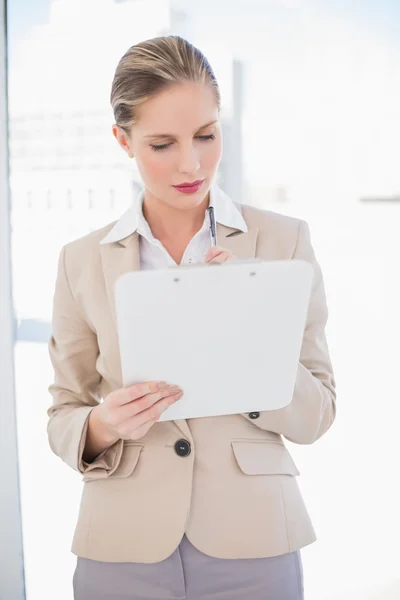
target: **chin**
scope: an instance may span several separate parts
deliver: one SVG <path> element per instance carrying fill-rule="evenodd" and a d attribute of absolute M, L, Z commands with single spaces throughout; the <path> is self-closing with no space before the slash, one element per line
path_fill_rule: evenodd
<path fill-rule="evenodd" d="M 174 207 L 184 210 L 189 210 L 197 207 L 201 205 L 206 197 L 208 192 L 206 194 L 202 193 L 194 194 L 190 196 L 185 196 L 181 195 L 178 191 L 179 196 L 183 196 L 174 201 Z"/>

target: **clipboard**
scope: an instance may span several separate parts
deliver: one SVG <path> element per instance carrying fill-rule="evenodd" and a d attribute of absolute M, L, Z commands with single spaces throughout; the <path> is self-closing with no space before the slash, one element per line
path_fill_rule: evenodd
<path fill-rule="evenodd" d="M 185 395 L 161 414 L 160 421 L 186 419 L 280 409 L 288 405 L 292 399 L 311 291 L 313 272 L 312 264 L 302 260 L 279 260 L 275 261 L 241 261 L 217 265 L 198 265 L 186 268 L 178 267 L 125 273 L 115 283 L 115 296 L 120 356 L 124 387 L 145 381 L 162 380 L 182 387 Z"/>

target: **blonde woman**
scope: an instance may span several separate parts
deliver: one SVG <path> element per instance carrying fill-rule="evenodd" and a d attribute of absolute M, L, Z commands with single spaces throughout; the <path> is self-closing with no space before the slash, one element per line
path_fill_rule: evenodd
<path fill-rule="evenodd" d="M 300 220 L 234 203 L 213 183 L 222 154 L 219 87 L 209 63 L 199 50 L 181 38 L 171 36 L 148 40 L 130 48 L 118 64 L 112 86 L 111 101 L 115 117 L 112 133 L 128 157 L 136 159 L 144 190 L 120 220 L 67 245 L 61 250 L 54 302 L 53 329 L 49 349 L 56 377 L 50 389 L 54 401 L 49 410 L 48 434 L 52 450 L 64 461 L 83 475 L 84 487 L 72 551 L 78 557 L 74 578 L 74 600 L 303 600 L 303 582 L 300 549 L 316 539 L 296 481 L 297 469 L 282 438 L 301 444 L 312 444 L 326 432 L 335 418 L 335 384 L 325 337 L 327 314 L 323 280 L 311 246 L 307 224 Z M 287 407 L 274 411 L 158 423 L 161 413 L 185 394 L 177 382 L 150 381 L 126 388 L 122 387 L 113 295 L 114 282 L 123 272 L 203 262 L 225 263 L 234 256 L 241 258 L 282 259 L 300 258 L 313 263 L 315 275 L 293 399 Z M 214 206 L 220 247 L 211 247 L 206 214 L 208 205 Z"/>

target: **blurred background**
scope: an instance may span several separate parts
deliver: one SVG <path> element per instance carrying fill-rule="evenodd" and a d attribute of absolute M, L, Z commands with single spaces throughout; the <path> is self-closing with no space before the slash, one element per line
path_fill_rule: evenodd
<path fill-rule="evenodd" d="M 257 0 L 7 0 L 7 41 L 12 277 L 15 324 L 15 382 L 26 593 L 27 600 L 72 600 L 72 577 L 76 558 L 69 553 L 82 487 L 81 478 L 50 453 L 45 432 L 52 372 L 47 352 L 57 260 L 62 245 L 118 218 L 131 202 L 140 184 L 138 173 L 110 134 L 113 118 L 108 99 L 116 63 L 129 46 L 147 38 L 165 34 L 179 34 L 198 46 L 210 60 L 220 84 L 225 149 L 218 184 L 237 201 L 308 220 L 314 245 L 324 276 L 330 313 L 328 338 L 338 386 L 337 422 L 324 438 L 308 448 L 287 444 L 301 472 L 299 482 L 318 535 L 318 542 L 303 550 L 306 600 L 400 600 L 400 584 L 398 459 L 400 300 L 400 5 L 399 1 Z"/>

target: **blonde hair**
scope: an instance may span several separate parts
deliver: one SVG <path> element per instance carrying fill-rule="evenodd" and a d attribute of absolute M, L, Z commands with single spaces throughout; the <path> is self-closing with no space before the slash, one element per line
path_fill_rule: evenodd
<path fill-rule="evenodd" d="M 212 85 L 217 105 L 219 111 L 221 102 L 219 87 L 213 71 L 209 63 L 201 51 L 184 39 L 178 36 L 165 36 L 147 40 L 131 47 L 120 60 L 117 66 L 113 81 L 110 100 L 113 110 L 116 124 L 128 133 L 138 119 L 138 107 L 146 101 L 170 85 L 188 81 Z"/>

